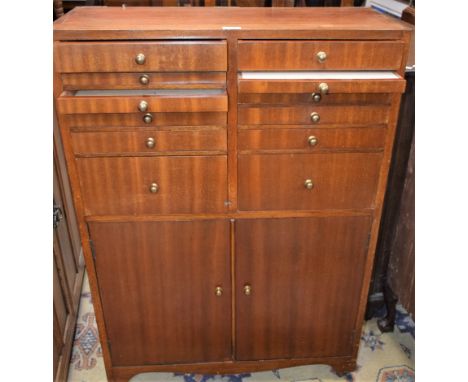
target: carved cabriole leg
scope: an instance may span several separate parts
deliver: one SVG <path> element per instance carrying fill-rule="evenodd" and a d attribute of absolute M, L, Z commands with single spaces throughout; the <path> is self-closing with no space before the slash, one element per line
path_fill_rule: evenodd
<path fill-rule="evenodd" d="M 348 361 L 340 363 L 338 363 L 332 366 L 333 371 L 334 371 L 337 376 L 342 377 L 346 374 L 356 370 L 357 365 L 355 360 L 351 361 Z"/>

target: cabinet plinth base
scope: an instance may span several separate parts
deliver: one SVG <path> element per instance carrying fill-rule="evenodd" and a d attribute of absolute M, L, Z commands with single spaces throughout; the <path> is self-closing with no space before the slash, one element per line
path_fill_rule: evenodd
<path fill-rule="evenodd" d="M 334 372 L 339 375 L 343 375 L 356 369 L 356 362 L 355 358 L 349 357 L 326 357 L 324 358 L 279 359 L 271 360 L 247 361 L 234 361 L 186 364 L 154 365 L 119 367 L 112 367 L 112 376 L 109 376 L 109 381 L 118 382 L 126 382 L 136 375 L 141 373 L 160 372 L 197 373 L 204 374 L 231 374 L 272 370 L 296 366 L 307 365 L 323 364 L 331 366 Z"/>

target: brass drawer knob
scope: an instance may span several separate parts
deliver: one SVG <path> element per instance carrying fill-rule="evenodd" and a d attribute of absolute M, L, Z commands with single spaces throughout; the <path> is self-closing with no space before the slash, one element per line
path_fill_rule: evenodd
<path fill-rule="evenodd" d="M 244 294 L 247 296 L 251 295 L 252 290 L 250 289 L 252 289 L 250 285 L 246 284 L 243 289 L 244 290 Z"/>
<path fill-rule="evenodd" d="M 152 122 L 153 121 L 153 117 L 152 114 L 148 113 L 144 115 L 143 118 L 144 123 L 148 124 Z"/>
<path fill-rule="evenodd" d="M 142 53 L 138 53 L 140 54 L 137 54 L 135 58 L 135 62 L 140 65 L 144 64 L 146 59 L 144 54 Z"/>
<path fill-rule="evenodd" d="M 142 112 L 146 112 L 148 109 L 148 102 L 147 102 L 143 100 L 138 104 L 138 110 Z"/>
<path fill-rule="evenodd" d="M 144 85 L 148 85 L 150 80 L 148 75 L 144 74 L 145 75 L 140 76 L 139 80 L 140 84 Z"/>
<path fill-rule="evenodd" d="M 319 51 L 316 55 L 318 62 L 322 63 L 326 60 L 327 56 L 327 54 L 325 52 L 321 51 Z"/>
<path fill-rule="evenodd" d="M 149 189 L 151 193 L 157 193 L 159 189 L 159 187 L 157 183 L 153 182 L 153 184 L 152 182 Z"/>
<path fill-rule="evenodd" d="M 312 145 L 312 147 L 317 145 L 318 141 L 317 137 L 313 136 L 309 136 L 308 138 L 308 142 L 311 147 Z"/>
<path fill-rule="evenodd" d="M 220 286 L 216 286 L 215 291 L 215 295 L 218 297 L 222 296 L 223 292 L 223 288 Z"/>
<path fill-rule="evenodd" d="M 328 94 L 329 90 L 329 87 L 327 83 L 320 83 L 318 87 L 319 90 L 322 95 L 324 95 Z"/>
<path fill-rule="evenodd" d="M 148 137 L 146 141 L 146 147 L 150 149 L 151 149 L 155 147 L 155 139 L 152 137 Z"/>
<path fill-rule="evenodd" d="M 317 112 L 313 112 L 310 114 L 310 118 L 313 123 L 318 123 L 320 121 L 320 117 L 318 113 Z"/>
<path fill-rule="evenodd" d="M 321 94 L 317 93 L 312 93 L 312 98 L 315 103 L 316 103 L 320 102 L 322 97 L 321 98 Z"/>
<path fill-rule="evenodd" d="M 314 186 L 313 181 L 311 179 L 307 179 L 306 181 L 305 179 L 304 185 L 306 189 L 311 190 Z"/>

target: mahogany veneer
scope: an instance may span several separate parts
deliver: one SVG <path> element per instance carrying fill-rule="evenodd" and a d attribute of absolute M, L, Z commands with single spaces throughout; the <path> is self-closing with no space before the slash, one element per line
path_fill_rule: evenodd
<path fill-rule="evenodd" d="M 127 8 L 85 7 L 74 9 L 54 24 L 55 97 L 108 379 L 122 382 L 141 372 L 162 371 L 225 373 L 262 370 L 314 363 L 330 364 L 338 372 L 351 371 L 355 366 L 396 124 L 410 33 L 408 26 L 368 9 L 338 8 L 265 9 L 261 8 Z M 310 79 L 289 76 L 307 71 Z M 368 73 L 358 79 L 351 72 Z"/>

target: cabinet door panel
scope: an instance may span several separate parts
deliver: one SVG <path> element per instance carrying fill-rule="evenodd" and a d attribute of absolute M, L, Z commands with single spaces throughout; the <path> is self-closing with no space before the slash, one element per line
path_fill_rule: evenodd
<path fill-rule="evenodd" d="M 353 330 L 355 323 L 364 268 L 371 219 L 367 216 L 353 217 L 298 218 L 242 220 L 236 222 L 236 344 L 236 360 L 339 356 L 352 355 Z M 245 285 L 251 285 L 251 295 L 245 295 Z"/>
<path fill-rule="evenodd" d="M 229 258 L 229 222 L 220 220 L 202 221 L 117 223 L 90 223 L 89 227 L 96 254 L 96 267 L 108 337 L 110 341 L 113 366 L 133 366 L 147 364 L 204 362 L 231 360 L 231 300 Z M 214 290 L 218 286 L 223 287 L 223 294 L 217 297 Z"/>

